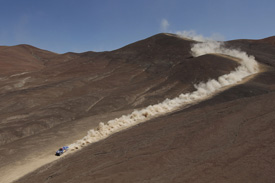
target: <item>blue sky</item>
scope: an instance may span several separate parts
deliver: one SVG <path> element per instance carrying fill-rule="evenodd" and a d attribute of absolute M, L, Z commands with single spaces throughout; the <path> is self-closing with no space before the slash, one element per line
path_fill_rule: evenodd
<path fill-rule="evenodd" d="M 258 39 L 275 35 L 275 1 L 273 0 L 162 0 L 58 0 L 0 0 L 0 45 L 6 45 L 29 44 L 44 49 L 59 53 L 69 52 L 100 51 L 106 51 L 119 48 L 128 44 L 161 32 L 165 32 L 188 31 L 192 30 L 207 37 L 213 34 L 219 34 L 223 36 L 225 40 L 244 38 L 249 39 Z"/>

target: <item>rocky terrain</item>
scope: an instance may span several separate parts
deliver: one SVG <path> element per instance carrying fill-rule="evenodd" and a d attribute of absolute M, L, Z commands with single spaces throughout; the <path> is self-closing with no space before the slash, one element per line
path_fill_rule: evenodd
<path fill-rule="evenodd" d="M 59 158 L 54 156 L 55 151 L 61 146 L 69 144 L 86 135 L 88 129 L 97 127 L 98 123 L 107 121 L 149 105 L 161 102 L 167 98 L 173 98 L 182 93 L 194 91 L 194 84 L 210 79 L 216 79 L 220 76 L 229 73 L 240 64 L 233 59 L 219 55 L 209 54 L 193 57 L 190 51 L 195 41 L 183 39 L 171 34 L 159 34 L 110 52 L 93 52 L 57 54 L 27 45 L 21 45 L 10 47 L 0 46 L 0 146 L 0 182 L 10 182 L 28 173 L 30 173 L 16 182 L 162 182 L 274 182 L 275 160 L 275 137 L 274 133 L 275 123 L 275 54 L 274 37 L 258 40 L 235 40 L 226 42 L 225 46 L 229 48 L 240 49 L 254 56 L 261 65 L 262 71 L 245 82 L 223 91 L 209 99 L 189 107 L 183 108 L 173 113 L 153 119 L 147 122 L 113 135 L 105 140 L 89 145 L 81 150 Z"/>

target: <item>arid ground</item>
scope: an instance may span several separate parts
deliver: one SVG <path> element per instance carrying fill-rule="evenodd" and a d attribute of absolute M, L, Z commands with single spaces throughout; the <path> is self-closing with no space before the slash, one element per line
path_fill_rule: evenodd
<path fill-rule="evenodd" d="M 275 183 L 275 36 L 259 40 L 236 40 L 224 42 L 227 48 L 241 49 L 256 58 L 262 71 L 247 78 L 241 83 L 225 89 L 208 99 L 179 109 L 174 112 L 153 119 L 113 135 L 101 141 L 89 145 L 77 151 L 70 152 L 60 157 L 55 156 L 55 151 L 61 146 L 68 145 L 85 136 L 88 130 L 97 127 L 99 123 L 131 113 L 134 109 L 138 109 L 161 102 L 167 98 L 174 98 L 180 94 L 195 91 L 194 85 L 229 73 L 240 64 L 232 58 L 211 54 L 193 57 L 190 51 L 195 41 L 184 39 L 172 34 L 158 34 L 113 51 L 57 54 L 27 45 L 7 46 L 0 46 L 0 182 L 5 183 L 15 181 L 19 183 L 42 182 L 56 183 L 61 182 L 142 182 L 229 183 L 260 183 Z"/>

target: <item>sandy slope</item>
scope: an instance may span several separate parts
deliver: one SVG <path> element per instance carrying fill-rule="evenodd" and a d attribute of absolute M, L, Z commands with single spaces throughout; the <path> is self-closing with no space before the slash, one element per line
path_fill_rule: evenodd
<path fill-rule="evenodd" d="M 122 115 L 131 112 L 126 110 L 127 111 L 122 111 L 110 113 L 107 115 L 97 115 L 83 119 L 72 122 L 66 125 L 61 125 L 55 128 L 36 135 L 34 135 L 28 138 L 16 141 L 0 148 L 3 157 L 3 154 L 5 158 L 1 159 L 1 165 L 0 172 L 1 170 L 0 182 L 10 182 L 17 179 L 22 176 L 50 162 L 60 159 L 60 157 L 55 156 L 55 151 L 59 147 L 69 143 L 81 137 L 86 134 L 87 128 L 92 128 L 96 126 L 101 121 L 109 120 Z"/>

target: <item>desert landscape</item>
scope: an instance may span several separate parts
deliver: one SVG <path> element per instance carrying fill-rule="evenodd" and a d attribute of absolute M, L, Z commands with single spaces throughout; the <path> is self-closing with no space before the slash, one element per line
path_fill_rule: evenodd
<path fill-rule="evenodd" d="M 0 182 L 16 182 L 20 183 L 39 182 L 84 182 L 187 182 L 194 183 L 206 182 L 229 183 L 258 182 L 275 183 L 275 36 L 258 40 L 242 39 L 220 42 L 200 42 L 174 34 L 160 33 L 112 51 L 75 53 L 71 52 L 59 54 L 44 50 L 28 45 L 0 46 Z M 70 148 L 62 157 L 55 156 L 55 150 L 67 144 Z M 140 116 L 135 118 L 133 114 Z"/>

